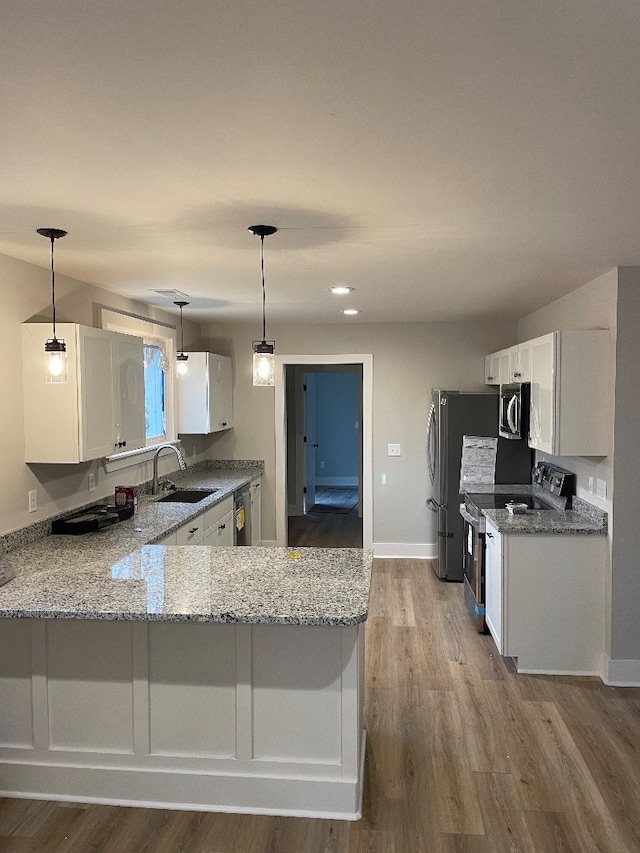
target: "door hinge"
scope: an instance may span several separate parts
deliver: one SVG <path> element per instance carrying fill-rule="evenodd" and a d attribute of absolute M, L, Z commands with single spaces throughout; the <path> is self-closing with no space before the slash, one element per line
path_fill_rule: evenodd
<path fill-rule="evenodd" d="M 307 437 L 305 436 L 303 436 L 303 443 L 306 443 L 307 441 Z"/>
<path fill-rule="evenodd" d="M 307 492 L 307 488 L 305 485 L 303 488 L 303 494 L 306 494 Z"/>

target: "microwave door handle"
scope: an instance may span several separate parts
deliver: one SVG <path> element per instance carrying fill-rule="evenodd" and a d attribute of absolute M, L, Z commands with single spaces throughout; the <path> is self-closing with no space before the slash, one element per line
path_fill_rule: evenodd
<path fill-rule="evenodd" d="M 507 421 L 510 431 L 515 434 L 517 431 L 517 408 L 518 402 L 517 395 L 514 394 L 510 400 L 507 409 Z"/>

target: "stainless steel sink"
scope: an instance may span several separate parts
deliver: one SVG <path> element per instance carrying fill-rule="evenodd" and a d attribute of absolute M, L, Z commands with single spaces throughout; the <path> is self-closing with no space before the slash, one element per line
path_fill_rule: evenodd
<path fill-rule="evenodd" d="M 218 489 L 181 489 L 169 492 L 156 502 L 173 502 L 196 503 L 213 494 L 219 490 Z"/>

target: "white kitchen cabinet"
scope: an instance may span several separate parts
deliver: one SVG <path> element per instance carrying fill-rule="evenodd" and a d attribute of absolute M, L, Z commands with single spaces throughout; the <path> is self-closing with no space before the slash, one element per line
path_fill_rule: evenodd
<path fill-rule="evenodd" d="M 261 477 L 250 484 L 250 507 L 251 529 L 251 545 L 256 546 L 260 544 L 261 540 Z"/>
<path fill-rule="evenodd" d="M 177 381 L 178 397 L 178 434 L 208 434 L 231 428 L 233 424 L 232 379 L 232 358 L 205 352 L 190 352 L 188 362 L 188 374 Z"/>
<path fill-rule="evenodd" d="M 604 624 L 606 536 L 593 534 L 514 535 L 502 533 L 487 519 L 486 530 L 486 566 L 485 589 L 486 622 L 500 654 L 514 658 L 518 671 L 534 673 L 596 674 L 600 673 L 600 659 L 604 649 Z"/>
<path fill-rule="evenodd" d="M 485 621 L 500 653 L 504 655 L 502 640 L 503 635 L 502 587 L 503 583 L 502 572 L 502 536 L 488 521 L 485 538 Z"/>
<path fill-rule="evenodd" d="M 485 356 L 485 384 L 492 385 L 500 385 L 500 352 L 496 352 Z"/>
<path fill-rule="evenodd" d="M 56 324 L 57 337 L 65 340 L 68 359 L 68 381 L 64 383 L 46 383 L 44 367 L 44 344 L 51 335 L 51 325 L 38 323 L 22 325 L 25 461 L 31 463 L 76 463 L 109 456 L 120 451 L 134 450 L 145 446 L 145 424 L 143 342 L 141 338 L 91 327 L 68 323 Z"/>
<path fill-rule="evenodd" d="M 531 382 L 531 340 L 509 348 L 508 369 L 508 378 L 502 381 L 508 383 Z"/>
<path fill-rule="evenodd" d="M 570 456 L 603 456 L 609 454 L 609 391 L 608 386 L 609 364 L 609 332 L 605 330 L 572 331 L 553 332 L 530 341 L 531 385 L 529 447 L 555 455 Z"/>
<path fill-rule="evenodd" d="M 176 545 L 200 545 L 204 544 L 204 516 L 201 514 L 184 525 L 179 528 L 176 532 Z"/>
<path fill-rule="evenodd" d="M 234 546 L 233 501 L 232 495 L 228 497 L 204 512 L 204 544 L 210 546 Z"/>

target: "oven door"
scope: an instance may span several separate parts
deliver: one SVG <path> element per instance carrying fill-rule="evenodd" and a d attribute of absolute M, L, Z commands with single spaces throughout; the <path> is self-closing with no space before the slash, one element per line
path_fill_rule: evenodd
<path fill-rule="evenodd" d="M 485 535 L 480 529 L 480 522 L 469 513 L 463 503 L 459 508 L 464 521 L 463 548 L 464 590 L 465 602 L 478 631 L 482 633 L 486 632 L 485 619 L 484 590 L 485 582 Z"/>

